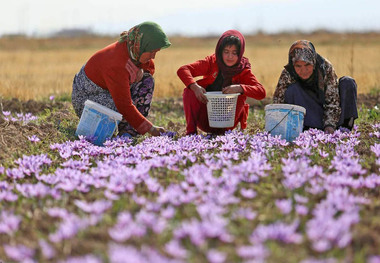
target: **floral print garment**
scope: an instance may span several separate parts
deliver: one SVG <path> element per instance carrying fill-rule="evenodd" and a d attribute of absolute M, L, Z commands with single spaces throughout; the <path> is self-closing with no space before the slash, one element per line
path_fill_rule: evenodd
<path fill-rule="evenodd" d="M 333 67 L 331 63 L 327 59 L 323 59 L 325 60 L 321 68 L 319 68 L 318 73 L 321 85 L 319 85 L 319 88 L 324 90 L 325 97 L 324 112 L 324 117 L 323 121 L 325 127 L 329 126 L 336 127 L 340 117 L 341 112 L 339 92 L 337 76 Z M 296 80 L 285 68 L 281 74 L 276 88 L 273 97 L 273 103 L 284 103 L 285 97 L 285 92 L 288 86 L 296 82 Z"/>

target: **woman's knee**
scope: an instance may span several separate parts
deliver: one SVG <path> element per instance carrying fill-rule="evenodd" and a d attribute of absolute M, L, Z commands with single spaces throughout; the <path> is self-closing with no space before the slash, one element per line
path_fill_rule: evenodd
<path fill-rule="evenodd" d="M 203 106 L 206 107 L 206 104 L 201 103 L 196 97 L 194 92 L 190 89 L 189 88 L 185 88 L 183 94 L 183 103 L 184 111 L 187 112 L 198 112 Z"/>
<path fill-rule="evenodd" d="M 355 80 L 351 77 L 347 76 L 344 76 L 339 79 L 339 88 L 342 93 L 342 89 L 343 90 L 347 92 L 348 91 L 356 93 L 357 91 L 357 85 Z"/>
<path fill-rule="evenodd" d="M 300 93 L 302 88 L 300 84 L 297 82 L 288 86 L 288 87 L 285 92 L 284 97 L 285 95 L 285 102 L 287 103 L 291 103 L 291 104 L 295 102 L 295 97 L 297 97 Z"/>
<path fill-rule="evenodd" d="M 187 88 L 185 88 L 183 92 L 183 99 L 186 100 L 194 100 L 192 99 L 196 98 L 195 94 L 191 89 Z"/>

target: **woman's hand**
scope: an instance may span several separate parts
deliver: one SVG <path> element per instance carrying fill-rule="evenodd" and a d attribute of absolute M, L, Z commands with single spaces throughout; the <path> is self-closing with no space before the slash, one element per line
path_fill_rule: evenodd
<path fill-rule="evenodd" d="M 189 88 L 194 92 L 197 99 L 201 102 L 205 104 L 209 101 L 208 100 L 204 93 L 206 93 L 206 90 L 202 87 L 196 83 L 192 83 Z"/>
<path fill-rule="evenodd" d="M 160 136 L 162 132 L 163 133 L 165 132 L 165 129 L 162 127 L 157 126 L 153 125 L 149 131 L 147 132 L 153 136 Z"/>
<path fill-rule="evenodd" d="M 328 134 L 330 134 L 334 133 L 335 129 L 333 127 L 329 126 L 328 126 L 324 128 L 324 132 Z"/>
<path fill-rule="evenodd" d="M 231 85 L 229 86 L 228 86 L 224 88 L 223 87 L 222 93 L 226 94 L 230 94 L 237 93 L 243 94 L 244 92 L 243 87 L 242 89 L 241 85 Z"/>

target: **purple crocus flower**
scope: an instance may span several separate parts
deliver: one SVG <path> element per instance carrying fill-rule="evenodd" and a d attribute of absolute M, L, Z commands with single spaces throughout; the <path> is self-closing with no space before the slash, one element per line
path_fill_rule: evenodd
<path fill-rule="evenodd" d="M 320 156 L 323 158 L 327 158 L 329 155 L 330 154 L 320 149 L 318 151 Z"/>
<path fill-rule="evenodd" d="M 10 190 L 0 190 L 0 201 L 1 201 L 5 200 L 3 201 L 13 202 L 17 200 L 18 200 L 18 195 L 14 193 Z"/>
<path fill-rule="evenodd" d="M 63 241 L 61 240 L 65 240 L 73 238 L 79 231 L 83 230 L 88 227 L 91 223 L 91 219 L 82 219 L 75 215 L 71 215 L 63 219 L 62 221 L 59 225 L 55 233 L 53 233 L 49 234 L 49 240 L 54 243 L 57 243 Z"/>
<path fill-rule="evenodd" d="M 8 177 L 15 180 L 24 178 L 25 176 L 24 172 L 19 168 L 8 168 L 6 171 L 6 173 L 7 177 Z"/>
<path fill-rule="evenodd" d="M 125 246 L 117 244 L 110 244 L 109 246 L 108 255 L 110 262 L 111 263 L 144 263 L 146 262 L 144 258 L 139 251 L 135 248 L 131 246 Z"/>
<path fill-rule="evenodd" d="M 62 218 L 60 219 L 66 218 L 72 215 L 66 210 L 66 209 L 58 207 L 53 207 L 49 209 L 48 210 L 47 212 L 49 216 L 57 218 Z"/>
<path fill-rule="evenodd" d="M 116 241 L 121 242 L 125 241 L 132 237 L 141 237 L 145 235 L 147 231 L 147 226 L 152 227 L 156 217 L 152 216 L 152 214 L 148 214 L 145 212 L 138 215 L 138 219 L 134 220 L 132 216 L 129 212 L 121 212 L 118 216 L 116 224 L 111 228 L 110 228 L 108 232 L 111 238 Z"/>
<path fill-rule="evenodd" d="M 4 210 L 0 212 L 0 233 L 4 233 L 9 235 L 11 236 L 12 234 L 18 230 L 21 219 L 19 216 L 13 214 L 13 213 L 6 211 L 5 212 Z"/>
<path fill-rule="evenodd" d="M 297 214 L 302 215 L 307 215 L 308 213 L 308 208 L 306 206 L 297 204 L 295 207 L 295 210 Z"/>
<path fill-rule="evenodd" d="M 219 251 L 214 249 L 212 249 L 208 251 L 206 257 L 207 255 L 208 262 L 213 263 L 221 263 L 225 262 L 226 258 L 227 257 L 225 253 Z"/>
<path fill-rule="evenodd" d="M 283 214 L 289 214 L 292 210 L 292 200 L 290 199 L 278 199 L 280 200 L 276 200 L 275 203 L 277 207 L 281 212 Z"/>
<path fill-rule="evenodd" d="M 85 212 L 90 213 L 92 213 L 98 215 L 103 213 L 107 210 L 112 207 L 112 202 L 108 200 L 98 200 L 92 203 L 88 203 L 85 201 L 79 200 L 75 200 L 74 202 L 77 207 L 78 207 Z"/>
<path fill-rule="evenodd" d="M 70 257 L 69 258 L 63 261 L 59 261 L 59 263 L 101 263 L 103 262 L 100 258 L 90 254 L 84 256 Z"/>
<path fill-rule="evenodd" d="M 33 174 L 38 175 L 44 165 L 50 165 L 52 161 L 51 160 L 47 155 L 48 154 L 42 154 L 40 155 L 36 155 L 28 156 L 24 155 L 23 157 L 16 160 L 15 163 L 19 165 L 19 169 L 26 175 L 30 176 Z"/>
<path fill-rule="evenodd" d="M 358 204 L 362 204 L 367 202 L 366 198 L 356 197 L 349 193 L 348 188 L 333 188 L 328 193 L 326 199 L 321 201 L 315 208 L 313 211 L 313 218 L 306 223 L 306 231 L 308 238 L 312 241 L 313 249 L 319 252 L 323 252 L 331 249 L 335 246 L 342 248 L 347 246 L 351 240 L 351 235 L 350 230 L 351 226 L 359 222 L 360 217 Z"/>
<path fill-rule="evenodd" d="M 308 198 L 300 195 L 299 194 L 295 194 L 294 197 L 295 201 L 298 203 L 304 204 L 308 203 Z"/>
<path fill-rule="evenodd" d="M 373 255 L 369 257 L 367 263 L 380 263 L 380 255 Z"/>
<path fill-rule="evenodd" d="M 74 160 L 70 159 L 62 163 L 61 166 L 64 167 L 78 170 L 83 171 L 84 171 L 88 170 L 91 165 L 90 161 L 88 157 L 86 157 L 80 160 Z"/>
<path fill-rule="evenodd" d="M 337 262 L 337 260 L 333 258 L 321 259 L 308 258 L 308 259 L 303 260 L 299 263 L 333 263 Z"/>
<path fill-rule="evenodd" d="M 50 259 L 54 258 L 56 254 L 55 250 L 46 240 L 42 239 L 39 240 L 39 245 L 41 249 L 42 254 L 46 259 Z"/>
<path fill-rule="evenodd" d="M 240 190 L 240 194 L 244 197 L 248 199 L 250 199 L 254 198 L 257 194 L 253 189 L 247 189 L 243 188 Z"/>
<path fill-rule="evenodd" d="M 253 211 L 249 208 L 240 208 L 232 214 L 232 218 L 234 219 L 239 218 L 244 218 L 248 220 L 252 220 L 256 218 L 257 214 L 257 213 Z"/>
<path fill-rule="evenodd" d="M 40 182 L 36 183 L 38 184 L 16 184 L 16 188 L 19 193 L 23 196 L 29 198 L 36 197 L 41 198 L 46 196 L 53 192 L 51 188 Z"/>
<path fill-rule="evenodd" d="M 172 206 L 168 206 L 168 207 L 162 210 L 161 212 L 161 216 L 166 219 L 168 219 L 173 218 L 176 212 L 176 209 Z"/>
<path fill-rule="evenodd" d="M 31 135 L 33 136 L 28 136 L 28 140 L 34 143 L 36 143 L 40 141 L 40 139 L 35 135 Z"/>
<path fill-rule="evenodd" d="M 262 244 L 254 244 L 256 245 L 242 246 L 238 247 L 236 251 L 238 255 L 242 258 L 246 260 L 252 260 L 255 262 L 265 262 L 265 259 L 269 256 L 269 252 L 267 248 Z"/>
<path fill-rule="evenodd" d="M 179 259 L 170 259 L 162 255 L 154 249 L 146 246 L 142 246 L 141 251 L 132 246 L 125 246 L 117 244 L 109 244 L 108 256 L 111 263 L 183 263 L 183 261 Z"/>
<path fill-rule="evenodd" d="M 282 168 L 284 175 L 285 179 L 283 181 L 284 186 L 290 189 L 294 189 L 299 188 L 308 182 L 311 179 L 323 175 L 323 171 L 322 167 L 316 166 L 310 166 L 310 160 L 303 158 L 298 160 L 290 159 L 283 159 L 283 164 Z"/>
<path fill-rule="evenodd" d="M 375 143 L 374 145 L 370 147 L 372 152 L 374 152 L 377 158 L 379 158 L 380 156 L 380 142 L 379 144 Z"/>
<path fill-rule="evenodd" d="M 112 191 L 108 190 L 105 190 L 104 192 L 104 196 L 109 200 L 119 200 L 120 198 L 116 193 L 115 195 Z"/>
<path fill-rule="evenodd" d="M 268 240 L 277 240 L 281 241 L 285 243 L 293 243 L 297 244 L 302 242 L 302 235 L 296 232 L 299 224 L 298 220 L 296 220 L 291 224 L 287 225 L 287 224 L 281 222 L 277 222 L 273 224 L 265 225 L 260 225 L 255 229 L 250 238 L 250 240 L 253 244 L 262 243 Z"/>
<path fill-rule="evenodd" d="M 188 252 L 184 249 L 180 243 L 180 241 L 175 239 L 170 241 L 165 245 L 165 251 L 170 255 L 176 258 L 185 259 L 187 258 L 188 254 Z"/>
<path fill-rule="evenodd" d="M 10 116 L 11 112 L 9 111 L 2 111 L 2 114 L 5 116 Z"/>
<path fill-rule="evenodd" d="M 10 246 L 12 245 L 4 245 L 3 247 L 6 255 L 13 260 L 21 262 L 25 261 L 30 260 L 32 259 L 35 253 L 36 252 L 32 249 L 26 246 L 19 244 L 21 245 Z"/>

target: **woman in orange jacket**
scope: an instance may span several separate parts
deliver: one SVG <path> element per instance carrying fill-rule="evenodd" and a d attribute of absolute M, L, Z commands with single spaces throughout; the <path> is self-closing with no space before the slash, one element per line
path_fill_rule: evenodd
<path fill-rule="evenodd" d="M 98 103 L 122 114 L 123 119 L 119 126 L 119 133 L 129 135 L 145 134 L 147 132 L 154 136 L 160 135 L 160 133 L 165 132 L 164 128 L 153 125 L 150 121 L 146 119 L 149 112 L 153 94 L 154 86 L 154 78 L 153 80 L 154 66 L 153 60 L 158 51 L 171 45 L 167 37 L 159 25 L 153 22 L 144 22 L 122 33 L 120 39 L 116 42 L 100 50 L 93 55 L 76 75 L 73 82 L 72 99 L 72 103 L 76 114 L 80 117 L 82 113 L 85 101 L 88 99 Z"/>
<path fill-rule="evenodd" d="M 266 94 L 265 90 L 252 73 L 250 64 L 248 58 L 243 56 L 245 48 L 245 40 L 243 35 L 237 30 L 227 30 L 220 38 L 217 44 L 214 54 L 196 62 L 183 66 L 178 69 L 177 74 L 186 87 L 183 94 L 183 101 L 186 120 L 187 124 L 186 131 L 186 135 L 197 134 L 197 127 L 208 133 L 222 134 L 227 130 L 233 129 L 240 123 L 242 129 L 246 128 L 249 109 L 249 105 L 245 103 L 247 96 L 259 100 L 265 98 Z M 209 126 L 206 103 L 208 102 L 207 98 L 204 94 L 209 91 L 221 91 L 225 94 L 240 93 L 237 103 L 234 126 L 230 128 L 213 128 Z M 203 76 L 203 78 L 197 81 L 194 78 L 198 76 Z"/>

